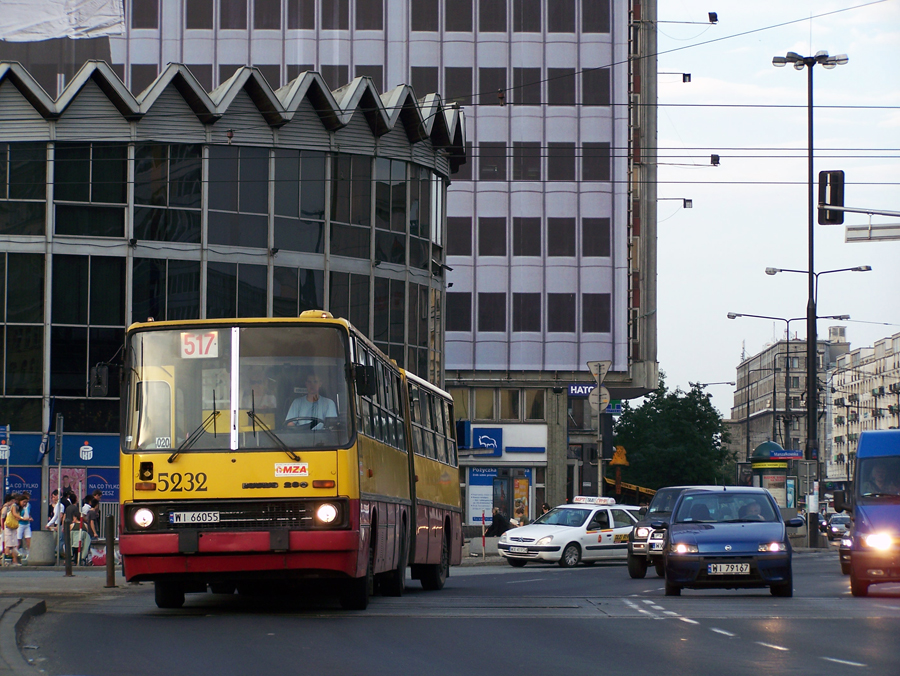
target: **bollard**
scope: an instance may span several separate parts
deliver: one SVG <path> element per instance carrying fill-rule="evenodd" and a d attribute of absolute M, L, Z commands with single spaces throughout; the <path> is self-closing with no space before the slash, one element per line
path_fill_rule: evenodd
<path fill-rule="evenodd" d="M 65 577 L 73 577 L 72 568 L 71 534 L 71 527 L 73 522 L 68 520 L 63 519 L 64 536 L 65 552 Z"/>
<path fill-rule="evenodd" d="M 116 587 L 115 580 L 115 517 L 109 514 L 106 519 L 105 540 L 106 538 L 106 573 L 107 579 L 105 588 L 112 588 Z"/>

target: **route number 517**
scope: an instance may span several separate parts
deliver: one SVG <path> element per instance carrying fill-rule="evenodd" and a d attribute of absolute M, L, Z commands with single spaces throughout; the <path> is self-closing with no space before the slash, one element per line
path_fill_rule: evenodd
<path fill-rule="evenodd" d="M 199 333 L 181 332 L 181 354 L 182 358 L 218 358 L 218 331 L 212 331 L 205 333 Z"/>

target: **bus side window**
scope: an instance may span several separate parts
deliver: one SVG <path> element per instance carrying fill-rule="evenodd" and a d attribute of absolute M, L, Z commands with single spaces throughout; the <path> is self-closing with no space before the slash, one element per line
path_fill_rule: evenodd
<path fill-rule="evenodd" d="M 436 451 L 436 458 L 442 462 L 447 462 L 446 443 L 442 400 L 439 396 L 433 396 L 434 414 L 434 424 Z"/>

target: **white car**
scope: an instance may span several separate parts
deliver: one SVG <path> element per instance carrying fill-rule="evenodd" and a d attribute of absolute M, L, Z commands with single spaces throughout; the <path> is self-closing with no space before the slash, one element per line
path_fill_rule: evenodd
<path fill-rule="evenodd" d="M 627 558 L 628 537 L 638 518 L 638 506 L 617 505 L 614 499 L 583 496 L 577 496 L 572 503 L 558 506 L 528 525 L 509 530 L 501 536 L 498 545 L 499 553 L 514 567 L 522 567 L 529 561 L 556 562 L 563 567 L 570 567 L 582 562 L 589 564 L 602 560 Z"/>

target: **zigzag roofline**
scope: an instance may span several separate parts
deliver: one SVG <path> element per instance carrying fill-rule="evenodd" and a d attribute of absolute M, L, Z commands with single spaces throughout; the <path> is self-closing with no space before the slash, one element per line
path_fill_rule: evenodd
<path fill-rule="evenodd" d="M 214 124 L 226 113 L 240 91 L 245 90 L 266 123 L 273 127 L 284 125 L 291 120 L 304 99 L 309 100 L 327 130 L 334 131 L 347 125 L 355 113 L 362 112 L 373 134 L 381 137 L 401 123 L 411 144 L 430 139 L 435 148 L 449 151 L 452 171 L 465 161 L 465 122 L 463 113 L 456 107 L 445 107 L 439 95 L 429 94 L 418 100 L 411 86 L 401 85 L 381 94 L 369 77 L 359 77 L 332 91 L 318 72 L 306 71 L 277 91 L 273 90 L 257 68 L 245 66 L 237 69 L 235 74 L 212 92 L 207 93 L 186 65 L 170 63 L 147 88 L 136 96 L 129 91 L 108 64 L 102 61 L 87 61 L 67 85 L 59 98 L 54 101 L 19 62 L 0 62 L 0 84 L 9 79 L 40 115 L 49 120 L 61 117 L 90 80 L 94 81 L 125 119 L 139 120 L 149 112 L 158 99 L 170 85 L 176 89 L 200 121 L 206 124 Z"/>

